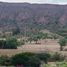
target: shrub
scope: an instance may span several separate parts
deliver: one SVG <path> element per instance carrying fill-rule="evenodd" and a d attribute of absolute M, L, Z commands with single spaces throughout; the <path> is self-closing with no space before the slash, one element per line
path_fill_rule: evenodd
<path fill-rule="evenodd" d="M 34 56 L 33 56 L 29 58 L 28 65 L 31 67 L 39 67 L 41 63 L 40 64 L 41 61 L 38 57 Z"/>
<path fill-rule="evenodd" d="M 5 46 L 6 42 L 5 40 L 0 40 L 0 49 L 1 49 Z"/>
<path fill-rule="evenodd" d="M 3 48 L 6 49 L 16 49 L 18 45 L 17 39 L 15 38 L 7 38 L 6 41 L 6 43 Z"/>
<path fill-rule="evenodd" d="M 60 39 L 58 43 L 59 43 L 60 47 L 60 51 L 63 51 L 63 47 L 66 46 L 67 40 L 65 37 L 64 39 Z"/>
<path fill-rule="evenodd" d="M 18 54 L 12 57 L 12 64 L 16 66 L 18 63 L 18 65 L 22 65 L 26 67 L 38 67 L 38 66 L 40 63 L 39 57 L 38 59 L 35 55 L 36 54 L 30 53 L 21 53 L 19 54 Z"/>
<path fill-rule="evenodd" d="M 55 62 L 56 61 L 63 61 L 65 59 L 64 56 L 57 52 L 55 53 L 51 56 L 51 60 Z"/>
<path fill-rule="evenodd" d="M 45 63 L 43 67 L 67 67 L 67 62 L 57 62 L 53 64 L 46 64 L 45 66 Z"/>
<path fill-rule="evenodd" d="M 11 58 L 7 56 L 1 56 L 0 59 L 0 65 L 7 66 L 11 65 Z"/>
<path fill-rule="evenodd" d="M 49 58 L 50 60 L 51 55 L 48 53 L 40 53 L 42 54 L 38 54 L 37 56 L 40 60 L 45 62 L 47 65 Z"/>
<path fill-rule="evenodd" d="M 15 38 L 10 37 L 10 38 L 5 39 L 7 40 L 0 40 L 0 49 L 16 49 L 18 45 L 18 42 L 16 38 Z"/>
<path fill-rule="evenodd" d="M 56 67 L 67 67 L 67 62 L 63 62 L 65 61 L 61 62 L 57 62 L 56 64 Z"/>

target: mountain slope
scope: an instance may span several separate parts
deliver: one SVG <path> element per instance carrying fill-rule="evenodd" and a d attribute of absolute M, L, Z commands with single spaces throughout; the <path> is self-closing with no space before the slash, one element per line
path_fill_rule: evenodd
<path fill-rule="evenodd" d="M 36 4 L 22 3 L 2 3 L 1 1 L 0 6 L 0 31 L 15 31 L 20 32 L 24 34 L 25 34 L 25 31 L 29 33 L 30 34 L 29 32 L 36 32 L 42 29 L 47 29 L 53 32 L 59 33 L 59 35 L 61 30 L 62 32 L 62 30 L 67 32 L 66 30 L 67 28 L 67 5 L 60 5 L 46 4 Z"/>

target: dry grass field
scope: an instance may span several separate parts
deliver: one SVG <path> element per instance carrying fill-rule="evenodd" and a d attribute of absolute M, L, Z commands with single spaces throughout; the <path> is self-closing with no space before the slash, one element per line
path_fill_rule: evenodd
<path fill-rule="evenodd" d="M 60 47 L 58 43 L 58 40 L 54 40 L 48 39 L 46 41 L 44 40 L 38 41 L 42 44 L 37 44 L 33 43 L 29 44 L 31 43 L 26 43 L 26 44 L 19 47 L 17 48 L 19 49 L 0 49 L 0 57 L 2 55 L 6 55 L 10 56 L 23 52 L 29 52 L 38 53 L 42 53 L 46 51 L 53 52 L 59 52 L 59 47 Z M 66 54 L 67 52 L 66 51 L 62 53 Z"/>

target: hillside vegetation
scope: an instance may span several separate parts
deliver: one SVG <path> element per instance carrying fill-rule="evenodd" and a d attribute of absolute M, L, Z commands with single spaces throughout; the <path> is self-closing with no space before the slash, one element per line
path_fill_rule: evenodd
<path fill-rule="evenodd" d="M 44 4 L 36 4 L 22 3 L 21 4 L 17 3 L 7 3 L 1 2 L 0 5 L 0 31 L 1 31 L 0 33 L 8 32 L 12 32 L 13 34 L 14 35 L 20 33 L 24 35 L 25 36 L 30 36 L 32 32 L 34 34 L 39 31 L 45 29 L 47 29 L 51 31 L 59 34 L 65 36 L 67 36 L 67 35 L 63 35 L 66 34 L 67 34 L 67 30 L 66 32 L 67 26 L 67 5 L 58 5 Z M 61 33 L 62 32 L 64 33 Z"/>

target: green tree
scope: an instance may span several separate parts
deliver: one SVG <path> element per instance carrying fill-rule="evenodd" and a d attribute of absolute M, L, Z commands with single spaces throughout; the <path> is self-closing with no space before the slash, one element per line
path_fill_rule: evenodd
<path fill-rule="evenodd" d="M 47 39 L 48 37 L 48 33 L 44 33 L 43 38 L 43 39 Z"/>
<path fill-rule="evenodd" d="M 18 43 L 16 38 L 13 38 L 11 37 L 6 39 L 6 43 L 3 48 L 6 49 L 17 49 Z"/>
<path fill-rule="evenodd" d="M 38 35 L 34 35 L 36 36 L 33 36 L 32 40 L 33 38 L 33 41 L 35 41 L 37 45 L 38 43 L 39 38 Z"/>
<path fill-rule="evenodd" d="M 60 39 L 58 43 L 59 43 L 60 47 L 60 51 L 63 51 L 63 47 L 66 46 L 67 41 L 64 37 L 64 39 Z"/>
<path fill-rule="evenodd" d="M 39 63 L 40 65 L 40 60 L 34 55 L 36 54 L 30 53 L 21 53 L 19 54 L 18 54 L 12 57 L 12 64 L 16 66 L 17 64 L 22 65 L 25 67 L 38 67 Z"/>
<path fill-rule="evenodd" d="M 52 56 L 48 53 L 40 53 L 42 54 L 38 54 L 37 56 L 40 60 L 45 62 L 47 65 L 49 58 Z"/>
<path fill-rule="evenodd" d="M 4 49 L 3 48 L 6 43 L 6 41 L 4 40 L 0 40 L 0 49 Z"/>
<path fill-rule="evenodd" d="M 65 57 L 61 54 L 57 52 L 53 54 L 52 53 L 51 60 L 55 62 L 56 61 L 64 61 Z"/>
<path fill-rule="evenodd" d="M 6 37 L 4 41 L 4 39 L 0 40 L 0 49 L 17 49 L 18 46 L 26 44 L 25 43 L 24 39 L 23 41 L 20 41 L 18 40 L 14 37 L 8 37 L 7 39 Z"/>
<path fill-rule="evenodd" d="M 7 56 L 1 56 L 0 59 L 0 65 L 7 66 L 11 65 L 11 58 Z"/>
<path fill-rule="evenodd" d="M 54 34 L 52 35 L 53 39 L 58 39 L 59 36 L 56 34 Z"/>
<path fill-rule="evenodd" d="M 13 32 L 13 36 L 14 35 L 20 34 L 20 29 L 18 27 L 17 29 L 13 30 L 12 34 Z"/>
<path fill-rule="evenodd" d="M 41 63 L 41 61 L 38 57 L 34 56 L 31 56 L 29 59 L 28 63 L 30 67 L 39 67 Z"/>
<path fill-rule="evenodd" d="M 34 38 L 30 37 L 29 36 L 28 41 L 30 41 L 30 43 L 34 40 L 32 39 Z"/>

